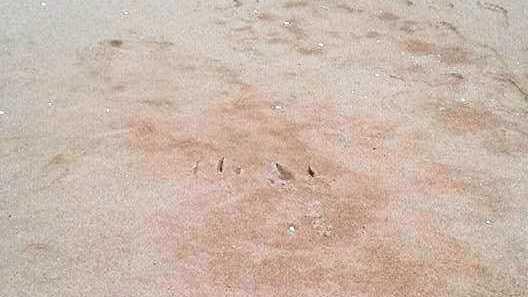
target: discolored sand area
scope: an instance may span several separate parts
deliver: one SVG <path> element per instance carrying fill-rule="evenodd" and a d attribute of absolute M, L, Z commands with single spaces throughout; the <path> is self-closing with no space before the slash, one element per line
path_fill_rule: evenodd
<path fill-rule="evenodd" d="M 301 296 L 305 297 L 528 296 L 528 19 L 528 2 L 522 0 L 302 1 L 247 0 L 197 1 L 50 1 L 4 1 L 0 6 L 0 277 L 0 296 Z"/>

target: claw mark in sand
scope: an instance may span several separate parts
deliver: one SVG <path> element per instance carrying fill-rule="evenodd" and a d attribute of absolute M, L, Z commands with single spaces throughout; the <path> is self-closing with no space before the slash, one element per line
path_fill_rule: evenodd
<path fill-rule="evenodd" d="M 310 176 L 313 177 L 315 176 L 315 171 L 310 167 L 312 166 L 308 166 L 308 170 L 307 171 Z"/>
<path fill-rule="evenodd" d="M 279 178 L 282 180 L 290 180 L 294 179 L 293 173 L 292 173 L 284 167 L 278 163 L 275 163 L 275 166 L 279 174 Z"/>
<path fill-rule="evenodd" d="M 221 173 L 223 172 L 224 160 L 226 158 L 222 157 L 218 162 L 217 166 L 217 170 L 220 174 Z"/>

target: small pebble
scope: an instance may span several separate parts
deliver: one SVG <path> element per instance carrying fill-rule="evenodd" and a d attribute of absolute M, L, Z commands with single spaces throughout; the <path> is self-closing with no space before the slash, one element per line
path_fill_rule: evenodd
<path fill-rule="evenodd" d="M 44 7 L 48 5 L 47 4 L 46 2 L 41 2 L 40 5 Z"/>
<path fill-rule="evenodd" d="M 320 47 L 324 47 L 324 44 L 322 43 L 318 43 L 319 48 Z"/>
<path fill-rule="evenodd" d="M 110 111 L 110 109 L 108 108 L 106 108 L 106 113 L 109 113 Z"/>
<path fill-rule="evenodd" d="M 5 112 L 0 110 L 0 115 L 4 115 L 5 113 Z"/>
<path fill-rule="evenodd" d="M 120 13 L 122 13 L 122 15 L 129 15 L 129 12 L 126 10 L 124 10 Z"/>
<path fill-rule="evenodd" d="M 494 223 L 494 221 L 490 219 L 486 219 L 485 223 L 489 225 L 493 223 Z"/>
<path fill-rule="evenodd" d="M 275 110 L 282 110 L 283 108 L 283 106 L 279 104 L 274 104 L 276 105 L 272 105 L 272 109 Z"/>
<path fill-rule="evenodd" d="M 296 231 L 295 226 L 291 225 L 288 227 L 288 235 L 292 236 L 293 235 L 294 235 Z"/>

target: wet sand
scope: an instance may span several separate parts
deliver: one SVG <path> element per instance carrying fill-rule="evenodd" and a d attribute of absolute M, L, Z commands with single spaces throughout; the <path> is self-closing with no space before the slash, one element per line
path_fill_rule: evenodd
<path fill-rule="evenodd" d="M 0 296 L 406 296 L 528 296 L 528 1 L 248 1 L 87 1 L 83 2 L 61 1 L 6 1 L 0 5 L 0 230 Z"/>

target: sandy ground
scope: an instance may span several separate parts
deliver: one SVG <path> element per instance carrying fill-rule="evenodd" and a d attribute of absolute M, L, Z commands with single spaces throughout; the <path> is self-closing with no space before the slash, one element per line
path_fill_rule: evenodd
<path fill-rule="evenodd" d="M 0 7 L 0 296 L 466 296 L 528 296 L 528 2 L 523 0 L 300 1 L 245 0 L 233 1 L 3 1 Z"/>

